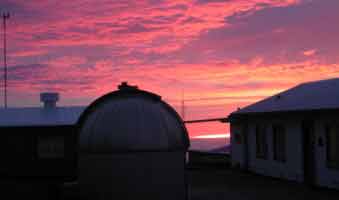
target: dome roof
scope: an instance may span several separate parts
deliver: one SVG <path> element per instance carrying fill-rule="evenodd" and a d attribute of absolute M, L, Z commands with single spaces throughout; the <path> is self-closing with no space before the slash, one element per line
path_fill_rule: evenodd
<path fill-rule="evenodd" d="M 183 122 L 175 110 L 162 100 L 161 97 L 152 93 L 140 90 L 135 87 L 128 86 L 125 82 L 119 86 L 120 90 L 112 92 L 101 97 L 92 103 L 85 111 L 79 120 L 80 136 L 80 141 L 79 146 L 81 152 L 96 153 L 122 152 L 137 151 L 157 151 L 186 150 L 189 146 L 189 141 L 187 132 Z"/>

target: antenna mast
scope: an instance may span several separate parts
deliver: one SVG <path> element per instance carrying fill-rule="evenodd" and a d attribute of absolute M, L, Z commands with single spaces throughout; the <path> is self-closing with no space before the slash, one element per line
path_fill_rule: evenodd
<path fill-rule="evenodd" d="M 181 107 L 181 111 L 182 119 L 185 120 L 185 101 L 184 97 L 185 99 L 184 94 L 184 90 L 182 90 L 182 94 Z"/>
<path fill-rule="evenodd" d="M 6 20 L 8 20 L 10 16 L 8 12 L 2 14 L 3 21 L 3 25 L 4 29 L 3 36 L 4 40 L 3 41 L 4 48 L 3 52 L 4 56 L 4 107 L 7 108 L 7 56 L 6 58 L 7 54 L 6 33 Z"/>

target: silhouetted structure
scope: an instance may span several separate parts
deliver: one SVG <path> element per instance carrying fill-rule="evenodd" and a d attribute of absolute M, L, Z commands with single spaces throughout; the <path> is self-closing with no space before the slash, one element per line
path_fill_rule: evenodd
<path fill-rule="evenodd" d="M 118 199 L 179 200 L 187 199 L 187 185 L 185 177 L 185 154 L 189 146 L 188 134 L 182 120 L 177 113 L 156 94 L 140 90 L 136 87 L 132 87 L 123 82 L 118 91 L 112 92 L 99 98 L 86 108 L 79 121 L 79 174 L 78 172 L 80 190 L 84 199 Z"/>
<path fill-rule="evenodd" d="M 339 113 L 339 79 L 321 80 L 320 81 L 305 83 L 234 112 L 228 117 L 231 124 L 231 142 L 232 148 L 231 153 L 232 165 L 265 175 L 330 187 L 339 188 L 339 123 L 338 119 Z"/>
<path fill-rule="evenodd" d="M 209 118 L 205 119 L 191 120 L 183 121 L 188 124 L 191 123 L 196 123 L 211 122 L 222 122 L 222 123 L 227 121 L 227 118 Z"/>
<path fill-rule="evenodd" d="M 41 95 L 41 99 L 44 103 L 44 107 L 24 108 L 14 108 L 0 109 L 0 130 L 1 134 L 0 147 L 0 155 L 1 159 L 0 172 L 0 178 L 15 179 L 27 179 L 35 180 L 48 178 L 48 179 L 57 181 L 74 180 L 76 173 L 76 141 L 77 137 L 76 132 L 76 123 L 80 115 L 85 107 L 57 107 L 56 103 L 58 95 L 54 93 L 46 93 Z"/>
<path fill-rule="evenodd" d="M 76 180 L 77 164 L 76 153 L 77 131 L 76 124 L 80 115 L 85 107 L 57 107 L 58 94 L 54 93 L 45 93 L 40 95 L 45 107 L 15 108 L 0 109 L 0 131 L 1 135 L 0 146 L 0 155 L 1 159 L 0 170 L 0 176 L 1 198 L 10 199 L 58 199 L 59 187 L 63 182 Z"/>
<path fill-rule="evenodd" d="M 4 12 L 6 13 L 2 13 L 3 23 L 3 50 L 4 68 L 4 107 L 7 108 L 7 43 L 6 20 L 8 20 L 10 16 L 9 12 Z"/>

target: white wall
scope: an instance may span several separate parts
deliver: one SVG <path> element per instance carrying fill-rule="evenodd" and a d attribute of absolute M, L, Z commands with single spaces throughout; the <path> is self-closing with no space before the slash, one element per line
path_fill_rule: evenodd
<path fill-rule="evenodd" d="M 326 142 L 326 138 L 325 125 L 326 123 L 332 121 L 329 119 L 322 119 L 315 122 L 315 127 L 316 143 L 315 151 L 316 169 L 316 181 L 318 185 L 333 188 L 338 188 L 339 190 L 339 170 L 337 169 L 331 169 L 327 167 L 326 150 L 327 149 Z M 318 140 L 321 136 L 324 145 L 322 147 L 318 145 Z"/>
<path fill-rule="evenodd" d="M 264 120 L 266 121 L 260 121 L 249 123 L 249 169 L 259 174 L 260 174 L 302 182 L 303 180 L 303 163 L 302 142 L 300 122 L 298 120 L 280 121 Z M 275 161 L 273 158 L 273 142 L 272 125 L 276 123 L 284 125 L 286 132 L 286 162 Z M 261 123 L 267 125 L 267 141 L 268 147 L 267 151 L 268 155 L 266 160 L 262 159 L 256 157 L 256 146 L 255 131 L 255 127 L 257 123 Z"/>
<path fill-rule="evenodd" d="M 246 160 L 245 159 L 244 152 L 245 154 L 244 147 L 244 140 L 243 136 L 241 136 L 242 138 L 242 143 L 240 144 L 236 143 L 235 139 L 235 135 L 237 134 L 241 134 L 242 135 L 242 126 L 245 126 L 245 124 L 237 124 L 231 123 L 230 127 L 231 135 L 231 156 L 232 166 L 235 167 L 246 168 L 245 163 Z"/>
<path fill-rule="evenodd" d="M 289 120 L 258 120 L 254 119 L 248 122 L 248 170 L 264 175 L 303 182 L 304 178 L 303 165 L 304 160 L 301 121 L 303 120 L 290 118 Z M 326 151 L 326 140 L 325 125 L 331 121 L 333 124 L 334 119 L 328 118 L 326 119 L 319 119 L 315 121 L 315 138 L 316 144 L 314 148 L 315 155 L 315 183 L 318 185 L 333 188 L 339 188 L 339 169 L 327 168 Z M 283 163 L 273 160 L 273 150 L 272 125 L 276 123 L 284 125 L 286 130 L 287 158 L 286 162 Z M 268 156 L 267 160 L 256 158 L 256 151 L 255 128 L 257 123 L 263 123 L 267 125 Z M 243 144 L 236 144 L 234 141 L 234 136 L 233 132 L 238 131 L 231 126 L 231 135 L 232 149 L 231 153 L 232 157 L 232 164 L 240 163 L 241 164 L 245 163 L 244 158 L 244 148 Z M 323 141 L 323 146 L 319 146 L 318 141 L 321 137 Z"/>
<path fill-rule="evenodd" d="M 303 181 L 303 162 L 302 143 L 302 139 L 300 121 L 296 120 L 281 121 L 277 120 L 253 120 L 248 122 L 248 169 L 259 174 L 275 177 L 278 177 L 301 182 Z M 286 152 L 286 162 L 283 163 L 278 161 L 273 160 L 273 149 L 272 126 L 275 123 L 283 124 L 285 126 L 286 134 L 286 145 L 287 143 Z M 255 128 L 257 123 L 265 124 L 267 127 L 267 141 L 268 147 L 267 151 L 268 155 L 266 160 L 258 158 L 256 158 L 256 149 Z M 244 149 L 243 144 L 235 144 L 233 131 L 231 126 L 231 133 L 233 137 L 231 138 L 232 144 L 232 164 L 239 163 L 243 165 L 245 161 L 244 160 Z"/>

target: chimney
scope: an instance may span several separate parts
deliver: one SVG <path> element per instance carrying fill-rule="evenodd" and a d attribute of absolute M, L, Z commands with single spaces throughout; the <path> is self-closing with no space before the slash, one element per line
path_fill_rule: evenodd
<path fill-rule="evenodd" d="M 43 102 L 44 105 L 42 106 L 45 108 L 54 108 L 56 107 L 56 103 L 59 99 L 59 95 L 60 94 L 51 92 L 48 92 L 44 93 L 40 93 L 40 101 Z"/>

